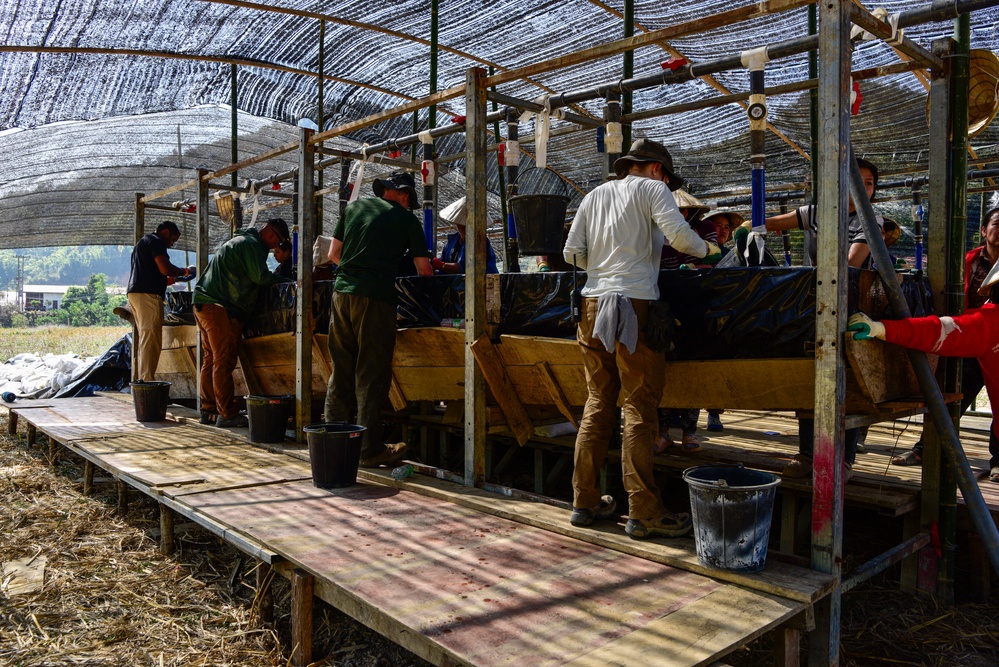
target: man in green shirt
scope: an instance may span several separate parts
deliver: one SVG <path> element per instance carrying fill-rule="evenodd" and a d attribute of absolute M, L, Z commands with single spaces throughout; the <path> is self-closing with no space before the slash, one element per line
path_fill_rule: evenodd
<path fill-rule="evenodd" d="M 247 418 L 240 414 L 235 400 L 232 373 L 237 362 L 237 348 L 244 324 L 252 314 L 261 288 L 290 280 L 271 272 L 267 264 L 268 253 L 279 244 L 289 240 L 288 225 L 281 219 L 271 219 L 259 232 L 255 229 L 237 230 L 233 238 L 220 245 L 197 282 L 193 301 L 196 320 L 201 338 L 203 360 L 200 372 L 200 399 L 201 423 L 225 428 L 247 426 Z"/>
<path fill-rule="evenodd" d="M 365 427 L 360 464 L 365 467 L 390 465 L 402 459 L 407 443 L 383 443 L 380 413 L 388 398 L 391 380 L 391 366 L 396 334 L 396 298 L 395 279 L 400 261 L 408 250 L 420 276 L 434 275 L 420 222 L 410 211 L 418 206 L 414 178 L 406 172 L 395 172 L 386 179 L 376 179 L 372 185 L 376 196 L 350 203 L 335 229 L 328 258 L 339 266 L 333 293 L 328 345 L 333 367 L 327 390 L 324 418 L 328 421 L 349 421 Z"/>

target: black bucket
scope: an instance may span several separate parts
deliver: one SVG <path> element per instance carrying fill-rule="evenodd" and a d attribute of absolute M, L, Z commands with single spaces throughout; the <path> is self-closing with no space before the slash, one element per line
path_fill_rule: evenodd
<path fill-rule="evenodd" d="M 165 420 L 169 398 L 170 382 L 160 381 L 151 381 L 147 382 L 134 382 L 130 383 L 136 418 L 140 422 L 153 422 Z"/>
<path fill-rule="evenodd" d="M 521 256 L 544 255 L 556 255 L 561 256 L 563 248 L 563 229 L 569 197 L 555 194 L 530 194 L 511 197 L 508 202 L 513 215 L 516 229 L 519 252 Z"/>
<path fill-rule="evenodd" d="M 759 572 L 765 567 L 776 487 L 781 482 L 778 476 L 768 472 L 745 469 L 741 466 L 708 466 L 689 468 L 682 474 L 689 487 L 696 549 L 699 561 L 706 566 L 738 572 Z"/>
<path fill-rule="evenodd" d="M 245 397 L 249 424 L 249 441 L 260 443 L 279 443 L 284 440 L 288 421 L 295 403 L 295 397 L 291 395 L 270 396 L 262 395 L 249 395 Z"/>
<path fill-rule="evenodd" d="M 309 424 L 303 428 L 307 437 L 314 486 L 325 489 L 349 487 L 355 484 L 360 458 L 364 427 L 343 422 Z"/>

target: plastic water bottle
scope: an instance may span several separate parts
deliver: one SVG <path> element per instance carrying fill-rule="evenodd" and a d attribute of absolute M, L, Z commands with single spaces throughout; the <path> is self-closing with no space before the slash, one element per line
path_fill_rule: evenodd
<path fill-rule="evenodd" d="M 16 397 L 13 392 L 4 392 L 2 395 L 2 400 L 8 403 L 12 403 L 15 401 Z"/>
<path fill-rule="evenodd" d="M 395 480 L 402 480 L 411 476 L 414 474 L 414 466 L 407 464 L 394 468 L 391 472 L 391 477 Z"/>

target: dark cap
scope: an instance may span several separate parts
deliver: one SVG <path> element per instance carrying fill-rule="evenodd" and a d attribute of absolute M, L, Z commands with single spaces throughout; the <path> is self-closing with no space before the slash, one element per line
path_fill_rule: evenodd
<path fill-rule="evenodd" d="M 288 241 L 290 237 L 288 226 L 284 220 L 280 218 L 268 220 L 265 226 L 270 226 L 280 237 L 280 241 Z"/>
<path fill-rule="evenodd" d="M 676 191 L 684 184 L 684 180 L 674 173 L 672 158 L 666 147 L 656 141 L 642 138 L 633 143 L 629 152 L 616 160 L 614 164 L 615 173 L 620 177 L 624 177 L 630 169 L 633 162 L 643 163 L 650 162 L 657 162 L 662 165 L 667 176 L 667 187 L 672 191 Z"/>
<path fill-rule="evenodd" d="M 375 179 L 373 182 L 373 188 L 374 194 L 381 198 L 386 189 L 395 190 L 406 190 L 409 195 L 409 209 L 416 209 L 418 201 L 414 177 L 410 173 L 403 171 L 391 173 L 387 179 Z"/>

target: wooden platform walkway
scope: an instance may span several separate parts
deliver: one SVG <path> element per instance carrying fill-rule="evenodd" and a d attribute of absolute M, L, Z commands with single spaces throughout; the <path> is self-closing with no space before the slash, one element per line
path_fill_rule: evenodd
<path fill-rule="evenodd" d="M 811 604 L 831 589 L 831 580 L 808 570 L 774 561 L 759 575 L 717 573 L 697 564 L 691 538 L 648 543 L 629 540 L 619 526 L 584 531 L 570 527 L 564 510 L 495 495 L 425 477 L 395 483 L 384 473 L 364 473 L 358 486 L 327 492 L 313 487 L 300 445 L 282 454 L 247 444 L 238 433 L 202 426 L 178 416 L 191 412 L 177 409 L 169 421 L 150 424 L 135 423 L 131 405 L 110 397 L 19 402 L 8 407 L 32 427 L 114 476 L 219 535 L 293 579 L 293 591 L 307 591 L 292 606 L 309 605 L 313 593 L 434 664 L 509 665 L 710 664 L 763 633 L 791 622 L 806 628 Z M 307 649 L 294 654 L 296 665 L 309 662 Z M 310 628 L 292 628 L 295 637 L 310 637 Z M 295 587 L 305 576 L 311 585 Z"/>

